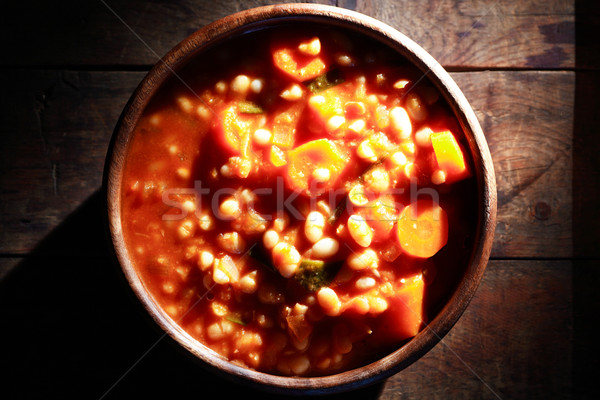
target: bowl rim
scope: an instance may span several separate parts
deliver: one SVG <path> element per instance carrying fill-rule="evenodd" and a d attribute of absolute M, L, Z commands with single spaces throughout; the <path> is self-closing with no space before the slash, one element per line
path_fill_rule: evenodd
<path fill-rule="evenodd" d="M 154 65 L 135 90 L 122 112 L 110 141 L 105 164 L 103 184 L 107 223 L 113 252 L 130 287 L 157 324 L 173 339 L 202 362 L 201 364 L 217 374 L 269 391 L 290 394 L 320 394 L 347 391 L 372 384 L 397 373 L 418 359 L 440 342 L 461 316 L 474 295 L 482 279 L 491 251 L 496 219 L 496 184 L 492 160 L 484 135 L 474 112 L 455 82 L 439 63 L 422 48 L 406 36 L 383 22 L 351 10 L 321 4 L 291 3 L 252 8 L 229 15 L 201 28 L 183 40 Z M 336 25 L 368 35 L 387 44 L 406 58 L 424 73 L 443 95 L 453 111 L 467 139 L 476 168 L 479 214 L 475 244 L 465 273 L 454 292 L 435 318 L 416 336 L 392 353 L 365 366 L 331 375 L 314 377 L 291 377 L 274 375 L 245 368 L 234 364 L 194 339 L 163 311 L 154 300 L 135 271 L 123 238 L 120 204 L 122 175 L 127 151 L 137 120 L 156 91 L 176 70 L 205 49 L 230 37 L 264 27 L 276 26 L 287 21 L 315 22 Z"/>

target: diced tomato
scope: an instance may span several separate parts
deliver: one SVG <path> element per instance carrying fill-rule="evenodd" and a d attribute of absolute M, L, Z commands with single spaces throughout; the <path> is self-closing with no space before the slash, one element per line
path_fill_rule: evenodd
<path fill-rule="evenodd" d="M 398 217 L 397 211 L 395 207 L 393 198 L 389 197 L 381 197 L 370 202 L 359 210 L 358 214 L 364 217 L 370 227 L 375 230 L 374 239 L 377 243 L 388 239 Z"/>
<path fill-rule="evenodd" d="M 227 151 L 235 155 L 239 155 L 243 157 L 247 157 L 249 152 L 250 141 L 256 116 L 241 115 L 234 104 L 219 113 L 219 117 L 216 121 L 217 137 L 219 141 Z"/>
<path fill-rule="evenodd" d="M 382 314 L 379 328 L 379 332 L 383 341 L 397 341 L 407 339 L 416 335 L 420 330 L 425 319 L 423 303 L 425 288 L 424 281 L 421 274 L 404 279 L 396 288 L 394 296 L 388 299 L 388 309 Z"/>
<path fill-rule="evenodd" d="M 301 52 L 298 48 L 299 41 L 291 41 L 297 45 L 281 44 L 280 42 L 272 47 L 272 57 L 275 66 L 294 80 L 301 82 L 314 78 L 324 73 L 327 69 L 327 65 L 322 56 L 318 55 L 311 56 Z"/>
<path fill-rule="evenodd" d="M 301 102 L 294 102 L 283 110 L 275 115 L 273 119 L 273 136 L 272 143 L 281 148 L 289 148 L 293 146 L 295 141 L 296 131 L 302 111 L 305 105 Z"/>

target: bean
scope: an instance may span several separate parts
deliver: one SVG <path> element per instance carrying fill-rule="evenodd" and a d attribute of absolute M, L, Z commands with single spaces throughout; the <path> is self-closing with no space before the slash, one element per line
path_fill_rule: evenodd
<path fill-rule="evenodd" d="M 319 289 L 317 295 L 317 299 L 320 305 L 328 316 L 336 316 L 340 314 L 341 306 L 341 302 L 335 291 L 333 289 L 326 287 Z"/>
<path fill-rule="evenodd" d="M 266 231 L 263 236 L 263 244 L 265 248 L 269 250 L 273 248 L 278 244 L 279 240 L 279 235 L 276 231 L 271 229 Z"/>
<path fill-rule="evenodd" d="M 298 251 L 294 246 L 284 242 L 280 242 L 272 249 L 273 261 L 275 266 L 283 277 L 288 278 L 294 275 L 300 261 L 301 257 Z"/>
<path fill-rule="evenodd" d="M 405 166 L 408 161 L 406 156 L 403 152 L 399 151 L 395 153 L 390 157 L 391 162 L 398 166 Z"/>
<path fill-rule="evenodd" d="M 366 249 L 359 253 L 352 253 L 348 258 L 347 262 L 349 267 L 354 270 L 363 270 L 369 268 L 377 268 L 378 264 L 378 257 L 376 252 L 371 249 Z"/>
<path fill-rule="evenodd" d="M 326 127 L 329 132 L 333 132 L 340 128 L 345 122 L 346 121 L 345 117 L 338 115 L 334 115 L 327 120 Z"/>
<path fill-rule="evenodd" d="M 302 88 L 298 84 L 294 84 L 292 85 L 281 92 L 280 97 L 288 101 L 293 101 L 298 100 L 302 98 L 303 92 Z"/>
<path fill-rule="evenodd" d="M 254 293 L 257 289 L 257 283 L 258 271 L 255 270 L 245 275 L 240 279 L 239 283 L 241 291 L 248 294 Z"/>
<path fill-rule="evenodd" d="M 216 301 L 211 302 L 211 309 L 213 313 L 217 316 L 222 317 L 227 315 L 229 311 L 226 305 Z"/>
<path fill-rule="evenodd" d="M 191 174 L 190 170 L 187 168 L 181 167 L 176 170 L 177 175 L 181 178 L 184 179 L 185 179 L 189 178 Z"/>
<path fill-rule="evenodd" d="M 289 360 L 289 365 L 291 369 L 295 375 L 302 375 L 306 373 L 310 368 L 310 361 L 306 355 L 300 355 Z"/>
<path fill-rule="evenodd" d="M 375 314 L 379 314 L 383 312 L 388 308 L 388 304 L 386 300 L 380 297 L 369 297 L 368 299 L 369 303 L 370 313 Z"/>
<path fill-rule="evenodd" d="M 243 95 L 247 94 L 250 88 L 250 86 L 251 82 L 249 77 L 245 75 L 237 75 L 233 80 L 231 84 L 231 90 L 236 93 L 242 95 Z"/>
<path fill-rule="evenodd" d="M 326 168 L 318 168 L 313 171 L 312 175 L 314 179 L 318 182 L 322 182 L 323 183 L 329 181 L 331 174 L 330 170 Z"/>
<path fill-rule="evenodd" d="M 188 98 L 184 97 L 180 97 L 178 98 L 177 99 L 177 103 L 183 112 L 188 112 L 188 113 L 193 111 L 193 105 L 192 103 Z"/>
<path fill-rule="evenodd" d="M 319 211 L 313 211 L 309 213 L 305 222 L 304 231 L 306 237 L 311 243 L 315 243 L 321 239 L 323 235 L 324 231 L 325 223 L 325 217 Z"/>
<path fill-rule="evenodd" d="M 440 185 L 446 182 L 446 176 L 444 172 L 444 171 L 437 169 L 432 173 L 431 178 L 431 182 L 436 185 Z"/>
<path fill-rule="evenodd" d="M 271 143 L 272 135 L 272 134 L 268 129 L 260 128 L 255 131 L 253 135 L 253 139 L 255 143 L 261 146 L 263 146 L 267 145 Z"/>
<path fill-rule="evenodd" d="M 372 169 L 369 173 L 365 175 L 365 181 L 368 188 L 372 191 L 380 193 L 384 192 L 389 189 L 390 183 L 389 174 L 384 170 L 380 168 L 375 168 L 377 169 Z"/>
<path fill-rule="evenodd" d="M 427 117 L 428 113 L 425 105 L 421 99 L 419 95 L 411 91 L 406 97 L 405 104 L 410 117 L 416 121 L 424 121 Z"/>
<path fill-rule="evenodd" d="M 368 140 L 363 140 L 357 147 L 357 154 L 360 158 L 373 162 L 377 161 L 377 157 L 373 148 Z"/>
<path fill-rule="evenodd" d="M 409 116 L 407 112 L 404 108 L 400 107 L 395 107 L 390 110 L 390 127 L 392 131 L 397 137 L 398 139 L 403 140 L 410 138 L 412 131 L 412 125 Z"/>
<path fill-rule="evenodd" d="M 363 247 L 367 247 L 371 244 L 373 237 L 373 233 L 364 218 L 358 215 L 354 214 L 348 218 L 348 230 L 351 236 L 356 242 L 358 244 Z"/>
<path fill-rule="evenodd" d="M 222 249 L 228 252 L 236 254 L 240 254 L 244 252 L 246 245 L 245 241 L 241 235 L 236 232 L 228 232 L 226 233 L 221 233 L 217 238 L 217 242 Z"/>
<path fill-rule="evenodd" d="M 227 90 L 227 83 L 223 81 L 220 81 L 215 84 L 215 91 L 220 94 L 224 94 Z"/>
<path fill-rule="evenodd" d="M 264 86 L 264 81 L 261 79 L 254 79 L 251 81 L 250 88 L 252 92 L 257 94 L 261 92 Z"/>
<path fill-rule="evenodd" d="M 348 125 L 348 130 L 349 130 L 355 133 L 359 134 L 363 132 L 366 126 L 366 125 L 365 121 L 361 119 L 357 119 Z"/>
<path fill-rule="evenodd" d="M 183 222 L 182 222 L 180 226 L 178 227 L 177 232 L 178 235 L 180 239 L 185 239 L 190 237 L 194 234 L 195 228 L 195 226 L 191 220 L 187 220 Z"/>
<path fill-rule="evenodd" d="M 237 218 L 241 214 L 241 210 L 239 202 L 234 198 L 229 198 L 222 202 L 219 208 L 220 213 L 223 218 L 228 219 L 233 219 Z"/>
<path fill-rule="evenodd" d="M 415 134 L 415 142 L 418 146 L 426 148 L 431 146 L 431 135 L 433 132 L 432 128 L 426 127 L 422 127 L 422 128 L 418 130 Z"/>
<path fill-rule="evenodd" d="M 214 261 L 214 257 L 212 253 L 209 251 L 204 250 L 200 253 L 198 261 L 198 265 L 199 265 L 202 271 L 204 271 L 208 269 L 212 265 Z"/>
<path fill-rule="evenodd" d="M 321 43 L 318 37 L 316 37 L 312 39 L 311 40 L 300 43 L 298 47 L 298 50 L 306 55 L 315 56 L 319 54 L 321 50 Z"/>
<path fill-rule="evenodd" d="M 371 277 L 361 277 L 356 281 L 355 286 L 358 290 L 366 290 L 372 288 L 376 285 L 376 280 Z"/>
<path fill-rule="evenodd" d="M 354 66 L 354 62 L 352 58 L 348 55 L 344 54 L 341 54 L 336 57 L 336 61 L 338 65 L 346 67 Z"/>
<path fill-rule="evenodd" d="M 317 258 L 322 259 L 331 257 L 337 253 L 339 249 L 339 244 L 337 240 L 333 238 L 322 238 L 312 246 L 312 255 Z"/>
<path fill-rule="evenodd" d="M 351 203 L 357 206 L 363 206 L 367 204 L 369 200 L 365 192 L 364 188 L 361 184 L 357 184 L 353 186 L 349 192 L 348 197 Z"/>

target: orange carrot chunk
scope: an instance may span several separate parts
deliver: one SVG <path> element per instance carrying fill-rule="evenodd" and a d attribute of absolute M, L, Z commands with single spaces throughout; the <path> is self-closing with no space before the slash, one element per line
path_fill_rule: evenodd
<path fill-rule="evenodd" d="M 381 321 L 380 332 L 382 336 L 381 340 L 385 342 L 390 341 L 398 341 L 410 338 L 414 336 L 420 331 L 425 318 L 423 307 L 424 290 L 425 286 L 424 281 L 421 274 L 419 274 L 402 280 L 395 289 L 394 295 L 388 299 L 389 308 L 381 315 Z"/>
<path fill-rule="evenodd" d="M 425 200 L 419 200 L 404 208 L 399 216 L 397 227 L 398 240 L 403 251 L 412 256 L 422 258 L 429 258 L 436 254 L 447 243 L 448 235 L 448 222 L 446 213 L 436 202 Z"/>
<path fill-rule="evenodd" d="M 333 186 L 336 181 L 348 164 L 348 157 L 341 148 L 333 142 L 327 139 L 318 139 L 301 145 L 288 152 L 288 161 L 287 180 L 290 187 L 294 190 L 304 191 L 310 195 L 319 193 Z"/>
<path fill-rule="evenodd" d="M 280 70 L 296 81 L 301 82 L 312 79 L 326 72 L 327 66 L 324 60 L 320 55 L 312 56 L 302 53 L 297 46 L 277 45 L 272 48 L 272 58 L 275 66 Z"/>
<path fill-rule="evenodd" d="M 462 149 L 451 132 L 446 130 L 447 131 L 438 132 L 431 134 L 431 141 L 438 167 L 444 172 L 446 183 L 452 183 L 466 178 L 470 176 L 470 173 L 466 163 Z"/>

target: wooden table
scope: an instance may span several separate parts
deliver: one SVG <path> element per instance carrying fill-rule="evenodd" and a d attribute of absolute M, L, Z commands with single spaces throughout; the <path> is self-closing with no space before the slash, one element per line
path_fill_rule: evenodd
<path fill-rule="evenodd" d="M 199 27 L 233 12 L 272 1 L 142 0 L 42 1 L 3 1 L 0 30 L 0 317 L 1 398 L 139 398 L 166 394 L 170 397 L 253 394 L 250 390 L 205 373 L 150 325 L 111 264 L 102 218 L 100 190 L 106 148 L 119 114 L 132 91 L 158 57 Z M 600 87 L 599 14 L 592 1 L 554 0 L 423 0 L 340 0 L 316 2 L 336 5 L 374 16 L 412 37 L 448 69 L 473 106 L 489 142 L 498 181 L 498 222 L 491 260 L 475 299 L 451 332 L 425 357 L 383 383 L 335 398 L 511 399 L 592 398 L 597 394 L 598 346 L 591 332 L 598 315 L 599 241 L 599 95 Z"/>

